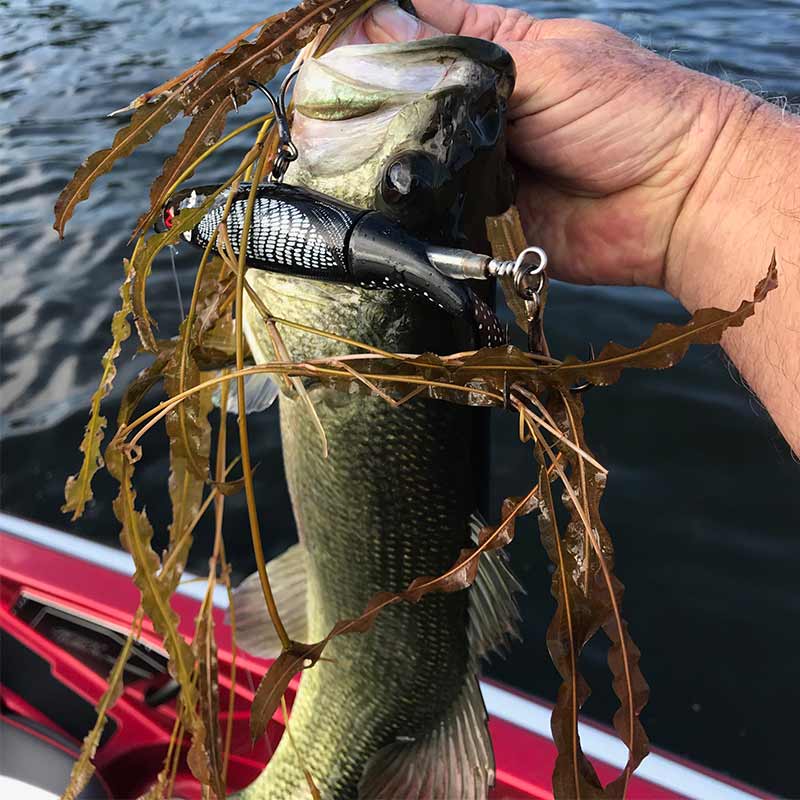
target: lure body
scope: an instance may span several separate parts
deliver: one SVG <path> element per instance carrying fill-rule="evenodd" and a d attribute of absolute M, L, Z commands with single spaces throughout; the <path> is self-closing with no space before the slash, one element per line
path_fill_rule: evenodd
<path fill-rule="evenodd" d="M 312 190 L 286 184 L 269 182 L 260 185 L 256 192 L 246 250 L 246 266 L 287 275 L 355 285 L 370 289 L 400 289 L 424 298 L 453 316 L 471 321 L 481 346 L 499 346 L 506 340 L 495 314 L 462 280 L 469 277 L 486 278 L 491 258 L 455 249 L 447 249 L 452 264 L 472 257 L 476 266 L 471 273 L 463 269 L 457 274 L 444 274 L 434 263 L 444 249 L 431 247 L 413 236 L 397 223 L 380 213 L 357 208 Z M 184 234 L 187 241 L 200 248 L 206 247 L 223 219 L 228 193 L 224 193 L 194 228 Z M 250 190 L 250 184 L 242 184 L 232 202 L 226 224 L 234 255 L 239 256 Z M 213 187 L 200 187 L 181 199 L 177 197 L 164 209 L 164 227 L 169 227 L 180 210 L 198 205 Z"/>
<path fill-rule="evenodd" d="M 315 192 L 286 184 L 266 183 L 259 186 L 256 193 L 246 255 L 248 267 L 303 277 L 350 283 L 354 282 L 351 271 L 348 244 L 353 231 L 367 212 L 335 201 Z M 195 227 L 183 235 L 194 245 L 205 248 L 221 222 L 228 194 L 226 191 Z M 231 206 L 226 225 L 235 256 L 239 255 L 250 188 L 250 184 L 242 184 Z M 197 197 L 202 197 L 210 188 L 196 189 Z"/>

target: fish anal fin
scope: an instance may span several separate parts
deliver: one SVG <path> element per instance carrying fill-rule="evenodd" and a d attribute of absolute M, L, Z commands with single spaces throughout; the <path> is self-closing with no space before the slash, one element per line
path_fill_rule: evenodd
<path fill-rule="evenodd" d="M 525 592 L 511 571 L 507 556 L 502 549 L 482 553 L 475 581 L 470 589 L 468 636 L 471 652 L 477 660 L 494 652 L 503 652 L 510 644 L 512 638 L 519 639 L 518 624 L 520 616 L 514 594 Z M 477 544 L 479 532 L 486 525 L 478 514 L 474 514 L 470 523 L 472 542 Z"/>
<path fill-rule="evenodd" d="M 427 733 L 413 740 L 400 738 L 380 750 L 368 761 L 359 785 L 359 800 L 386 800 L 391 797 L 406 800 L 440 800 L 444 797 L 457 797 L 461 800 L 485 800 L 495 779 L 495 763 L 488 727 L 488 720 L 477 677 L 470 674 L 453 704 L 438 723 Z"/>
<path fill-rule="evenodd" d="M 306 641 L 308 630 L 307 595 L 307 554 L 304 546 L 297 544 L 266 564 L 272 590 L 284 624 L 290 637 L 295 641 Z M 233 606 L 235 615 L 237 644 L 253 655 L 263 658 L 275 658 L 281 653 L 281 643 L 269 618 L 258 573 L 252 573 L 233 591 Z"/>

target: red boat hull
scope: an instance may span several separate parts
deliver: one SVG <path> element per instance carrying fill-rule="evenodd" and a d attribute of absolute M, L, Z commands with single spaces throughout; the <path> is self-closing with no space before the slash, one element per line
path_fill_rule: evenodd
<path fill-rule="evenodd" d="M 0 514 L 0 627 L 3 634 L 3 679 L 0 689 L 3 716 L 9 724 L 24 728 L 74 756 L 93 721 L 94 708 L 106 688 L 105 677 L 129 631 L 140 597 L 130 578 L 133 569 L 127 554 Z M 114 798 L 137 797 L 149 787 L 161 768 L 175 721 L 175 705 L 159 639 L 146 622 L 121 697 L 109 714 L 111 722 L 95 758 L 98 777 Z M 483 684 L 497 760 L 497 779 L 492 798 L 552 798 L 550 783 L 556 752 L 549 735 L 549 707 L 545 703 L 492 683 Z M 231 687 L 231 633 L 224 621 L 224 596 L 220 593 L 215 611 L 218 644 L 221 724 L 226 726 L 229 692 L 234 691 L 233 737 L 228 775 L 229 792 L 244 788 L 260 773 L 284 730 L 280 712 L 272 719 L 265 736 L 252 747 L 248 727 L 250 706 L 255 688 L 269 663 L 239 652 L 236 661 L 236 685 Z M 648 758 L 630 784 L 629 798 L 639 798 L 716 797 L 740 800 L 767 795 L 657 752 Z M 582 726 L 582 744 L 605 782 L 616 776 L 625 757 L 624 747 L 599 726 Z M 181 631 L 190 638 L 204 585 L 196 584 L 183 587 L 172 603 L 181 620 Z M 175 785 L 175 796 L 200 799 L 199 787 L 182 758 Z M 292 685 L 287 700 L 291 701 L 297 684 Z"/>

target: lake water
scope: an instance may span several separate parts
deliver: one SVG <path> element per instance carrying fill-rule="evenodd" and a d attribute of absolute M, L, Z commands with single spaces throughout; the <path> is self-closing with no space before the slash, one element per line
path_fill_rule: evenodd
<path fill-rule="evenodd" d="M 655 744 L 784 795 L 800 796 L 796 764 L 800 661 L 800 469 L 769 419 L 717 348 L 702 348 L 671 372 L 627 375 L 617 386 L 588 395 L 586 426 L 591 446 L 611 470 L 603 514 L 616 542 L 618 573 L 627 586 L 625 607 L 653 693 L 643 720 Z M 2 503 L 5 510 L 62 527 L 68 522 L 59 512 L 65 475 L 75 470 L 87 402 L 96 385 L 130 230 L 145 204 L 148 184 L 179 138 L 179 126 L 168 130 L 99 184 L 78 211 L 62 244 L 51 229 L 53 200 L 83 157 L 109 143 L 121 122 L 104 117 L 285 3 L 124 0 L 55 2 L 0 0 L 0 273 L 2 277 Z M 624 1 L 543 2 L 526 5 L 541 16 L 579 15 L 608 23 L 672 58 L 776 97 L 800 102 L 800 4 L 798 0 L 683 2 Z M 555 286 L 547 321 L 554 352 L 584 354 L 611 338 L 629 344 L 642 340 L 657 321 L 684 319 L 684 312 L 663 293 L 641 290 Z M 548 567 L 533 523 L 526 523 L 512 548 L 515 568 L 526 586 L 524 642 L 488 673 L 543 697 L 553 698 L 558 682 L 545 650 L 544 633 L 552 611 Z M 280 462 L 276 414 L 251 421 L 251 434 L 262 466 L 257 475 L 267 549 L 274 555 L 295 537 Z M 534 477 L 530 454 L 515 444 L 512 422 L 497 418 L 493 454 L 494 509 L 503 496 L 527 488 Z M 164 525 L 167 511 L 155 501 L 166 477 L 166 455 L 159 437 L 150 437 L 139 484 L 154 522 Z M 179 315 L 168 260 L 161 260 L 150 283 L 149 303 L 166 336 L 174 330 Z M 97 480 L 98 501 L 74 530 L 103 542 L 116 541 L 116 525 L 110 512 L 111 482 Z M 595 690 L 586 712 L 607 721 L 614 708 L 601 646 L 588 650 L 586 673 Z M 238 575 L 252 570 L 241 499 L 231 501 L 228 529 Z M 206 176 L 222 178 L 244 151 L 234 146 Z M 208 531 L 200 535 L 190 567 L 202 572 L 209 552 Z M 191 290 L 191 261 L 178 259 L 185 296 Z M 119 387 L 146 363 L 140 358 L 122 366 Z M 113 420 L 120 393 L 115 392 L 106 413 Z"/>

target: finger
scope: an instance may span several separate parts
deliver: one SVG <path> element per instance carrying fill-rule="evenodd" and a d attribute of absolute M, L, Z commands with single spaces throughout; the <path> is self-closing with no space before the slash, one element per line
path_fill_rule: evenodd
<path fill-rule="evenodd" d="M 603 24 L 585 19 L 571 18 L 536 19 L 528 16 L 531 25 L 525 36 L 509 36 L 507 31 L 501 31 L 498 40 L 521 41 L 570 40 L 593 41 L 603 42 L 610 47 L 617 47 L 626 49 L 639 48 L 637 43 L 615 29 Z M 517 23 L 521 22 L 518 16 Z"/>
<path fill-rule="evenodd" d="M 507 41 L 517 41 L 530 38 L 537 21 L 534 17 L 520 10 L 491 4 L 473 3 L 466 0 L 414 0 L 414 5 L 420 18 L 429 24 L 446 33 L 481 38 L 500 43 Z"/>
<path fill-rule="evenodd" d="M 364 32 L 372 43 L 385 43 L 410 41 L 438 36 L 442 33 L 439 29 L 407 13 L 392 3 L 382 2 L 373 8 L 364 18 Z"/>
<path fill-rule="evenodd" d="M 445 33 L 452 34 L 462 33 L 469 10 L 472 4 L 466 0 L 414 0 L 414 6 L 420 18 L 432 26 Z"/>

